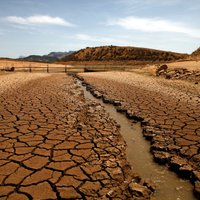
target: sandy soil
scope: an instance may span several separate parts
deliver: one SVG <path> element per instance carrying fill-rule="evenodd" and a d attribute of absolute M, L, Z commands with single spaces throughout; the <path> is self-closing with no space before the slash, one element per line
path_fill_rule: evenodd
<path fill-rule="evenodd" d="M 114 199 L 130 199 L 132 196 L 135 199 L 147 199 L 151 193 L 149 189 L 138 182 L 137 176 L 133 174 L 132 170 L 126 159 L 125 152 L 125 143 L 119 132 L 119 126 L 108 115 L 100 105 L 90 101 L 85 101 L 82 90 L 74 83 L 73 79 L 63 74 L 30 74 L 17 73 L 9 75 L 4 75 L 0 77 L 0 179 L 0 199 Z M 136 197 L 138 194 L 141 198 Z"/>
<path fill-rule="evenodd" d="M 190 71 L 200 71 L 200 61 L 183 61 L 179 62 L 165 63 L 162 64 L 167 64 L 168 68 L 172 70 L 173 69 L 182 68 L 186 69 Z M 151 75 L 155 75 L 156 70 L 158 65 L 147 65 L 147 66 L 139 70 L 138 71 L 138 72 L 145 73 L 145 72 Z M 161 63 L 160 65 L 162 65 Z"/>
<path fill-rule="evenodd" d="M 169 63 L 168 66 L 173 69 L 174 68 L 185 68 L 189 70 L 193 70 L 200 71 L 200 61 L 185 61 L 183 62 L 179 62 Z"/>
<path fill-rule="evenodd" d="M 63 67 L 63 65 L 61 64 L 52 64 L 44 63 L 36 62 L 20 61 L 10 60 L 4 59 L 0 59 L 0 69 L 4 67 L 13 67 L 17 68 L 22 67 L 28 67 L 29 69 L 30 65 L 32 67 L 43 67 L 49 65 L 49 67 Z"/>
<path fill-rule="evenodd" d="M 101 93 L 107 99 L 120 101 L 122 105 L 122 111 L 126 111 L 127 115 L 132 118 L 143 120 L 144 118 L 144 135 L 151 140 L 151 151 L 153 152 L 155 160 L 161 163 L 168 163 L 173 170 L 188 178 L 192 179 L 192 181 L 196 181 L 196 185 L 199 185 L 200 177 L 200 86 L 191 83 L 178 80 L 167 80 L 162 78 L 128 72 L 104 72 L 100 73 L 85 73 L 81 75 L 85 80 L 88 83 Z"/>

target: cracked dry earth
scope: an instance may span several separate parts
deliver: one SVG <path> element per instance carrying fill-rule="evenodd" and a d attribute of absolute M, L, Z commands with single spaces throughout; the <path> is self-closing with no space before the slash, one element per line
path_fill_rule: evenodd
<path fill-rule="evenodd" d="M 119 100 L 121 103 L 121 112 L 125 111 L 129 117 L 134 116 L 140 117 L 144 120 L 143 133 L 145 137 L 151 140 L 151 150 L 154 156 L 155 160 L 163 164 L 167 163 L 171 169 L 177 172 L 180 176 L 192 180 L 195 186 L 195 191 L 200 197 L 200 86 L 190 83 L 181 81 L 167 80 L 155 77 L 150 77 L 145 75 L 127 72 L 105 72 L 103 73 L 90 73 L 80 74 L 86 83 L 96 90 L 103 94 L 103 98 L 114 100 Z"/>
<path fill-rule="evenodd" d="M 134 196 L 129 184 L 132 180 L 132 170 L 125 157 L 125 143 L 119 132 L 119 127 L 108 115 L 101 106 L 93 102 L 84 99 L 83 93 L 79 87 L 75 85 L 72 78 L 62 74 L 30 74 L 16 73 L 9 75 L 1 75 L 0 80 L 0 199 L 22 200 L 29 199 L 129 199 Z M 139 189 L 145 191 L 144 186 L 134 183 Z M 146 197 L 150 197 L 148 191 Z M 133 199 L 140 199 L 136 197 Z"/>

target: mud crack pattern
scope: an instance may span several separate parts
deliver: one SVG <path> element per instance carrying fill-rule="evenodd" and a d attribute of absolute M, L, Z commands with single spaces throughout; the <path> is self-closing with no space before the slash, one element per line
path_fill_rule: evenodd
<path fill-rule="evenodd" d="M 191 83 L 180 81 L 167 80 L 129 72 L 106 72 L 104 73 L 95 73 L 81 74 L 88 89 L 95 95 L 107 102 L 121 105 L 117 107 L 118 111 L 123 112 L 131 119 L 142 121 L 143 127 L 143 132 L 145 137 L 151 140 L 151 150 L 154 156 L 155 160 L 163 164 L 169 164 L 170 168 L 178 173 L 182 177 L 192 180 L 195 186 L 195 192 L 200 196 L 200 189 L 199 185 L 200 179 L 200 95 L 200 87 Z"/>
<path fill-rule="evenodd" d="M 105 112 L 103 108 L 99 105 L 90 101 L 85 102 L 82 90 L 74 84 L 73 79 L 65 75 L 60 75 L 16 74 L 8 77 L 3 75 L 0 80 L 0 86 L 4 88 L 0 97 L 0 199 L 18 199 L 22 200 L 29 199 L 109 199 L 113 198 L 122 199 L 130 199 L 133 195 L 133 190 L 130 190 L 129 184 L 133 177 L 131 168 L 126 159 L 125 154 L 125 143 L 119 132 L 119 127 Z M 147 194 L 145 198 L 149 196 L 149 190 L 140 185 L 140 189 L 146 190 Z"/>

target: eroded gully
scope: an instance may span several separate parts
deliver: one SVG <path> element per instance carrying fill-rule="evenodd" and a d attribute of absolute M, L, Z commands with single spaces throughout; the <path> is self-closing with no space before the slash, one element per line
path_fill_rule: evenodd
<path fill-rule="evenodd" d="M 149 142 L 144 139 L 142 135 L 142 129 L 140 123 L 133 124 L 130 120 L 126 118 L 126 116 L 122 114 L 117 112 L 113 105 L 103 103 L 102 99 L 97 99 L 89 92 L 82 86 L 80 81 L 78 81 L 78 85 L 83 89 L 85 98 L 91 99 L 101 104 L 114 120 L 119 124 L 121 128 L 120 132 L 127 144 L 127 158 L 133 168 L 134 172 L 136 172 L 144 179 L 149 179 L 153 181 L 157 186 L 156 192 L 154 194 L 155 198 L 159 200 L 194 200 L 196 199 L 193 194 L 193 186 L 188 180 L 184 180 L 180 178 L 174 173 L 168 170 L 166 166 L 162 166 L 158 164 L 153 161 L 153 157 L 149 151 L 150 147 Z"/>

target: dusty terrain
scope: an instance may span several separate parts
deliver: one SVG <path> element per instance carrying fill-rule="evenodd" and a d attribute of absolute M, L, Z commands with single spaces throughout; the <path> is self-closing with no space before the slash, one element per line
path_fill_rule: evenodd
<path fill-rule="evenodd" d="M 116 100 L 120 102 L 121 106 L 116 107 L 119 112 L 125 112 L 128 117 L 137 121 L 142 121 L 144 136 L 151 141 L 151 150 L 154 156 L 155 160 L 163 164 L 168 164 L 171 169 L 175 171 L 181 176 L 190 179 L 195 185 L 195 191 L 200 194 L 200 85 L 189 82 L 178 80 L 167 80 L 160 77 L 151 76 L 140 73 L 141 74 L 130 72 L 104 72 L 100 73 L 88 73 L 80 74 L 84 79 L 89 89 L 99 97 L 103 96 L 103 101 L 112 103 Z"/>
<path fill-rule="evenodd" d="M 47 74 L 15 73 L 10 75 L 4 74 L 0 76 L 0 186 L 0 199 L 22 200 L 27 199 L 109 199 L 113 198 L 120 199 L 149 199 L 150 190 L 139 183 L 140 179 L 133 173 L 131 168 L 126 159 L 125 150 L 125 143 L 119 132 L 119 126 L 108 115 L 101 106 L 91 101 L 86 101 L 80 88 L 74 84 L 73 79 L 63 74 Z"/>
<path fill-rule="evenodd" d="M 0 59 L 0 71 L 1 73 L 5 72 L 9 72 L 13 67 L 15 72 L 43 72 L 58 73 L 65 72 L 67 67 L 66 65 L 51 63 L 33 62 L 26 61 L 12 60 L 4 59 Z"/>
<path fill-rule="evenodd" d="M 43 67 L 49 65 L 51 67 L 63 67 L 63 65 L 61 64 L 54 64 L 44 63 L 36 62 L 22 61 L 12 60 L 4 59 L 0 59 L 0 69 L 4 67 L 12 67 L 12 66 L 17 68 L 26 67 Z"/>
<path fill-rule="evenodd" d="M 168 64 L 169 67 L 172 68 L 184 68 L 190 70 L 200 71 L 200 61 L 183 61 L 181 62 L 173 62 Z"/>
<path fill-rule="evenodd" d="M 191 71 L 200 71 L 200 61 L 178 61 L 180 62 L 175 62 L 167 63 L 167 65 L 170 70 L 183 68 L 188 70 Z M 157 67 L 155 66 L 157 65 L 148 65 L 142 69 L 143 74 L 145 72 L 146 72 L 152 75 L 154 75 Z"/>

